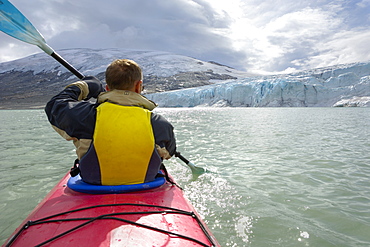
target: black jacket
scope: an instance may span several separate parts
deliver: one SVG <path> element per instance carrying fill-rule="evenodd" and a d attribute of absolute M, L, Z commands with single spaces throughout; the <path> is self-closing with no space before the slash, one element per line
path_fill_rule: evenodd
<path fill-rule="evenodd" d="M 96 116 L 96 107 L 101 103 L 107 101 L 123 105 L 139 106 L 152 111 L 156 106 L 155 104 L 139 94 L 129 91 L 115 90 L 104 93 L 104 91 L 100 81 L 93 77 L 89 77 L 84 80 L 72 84 L 68 86 L 61 92 L 52 98 L 46 105 L 45 110 L 49 121 L 58 133 L 68 140 L 73 140 L 76 147 L 76 151 L 79 159 L 85 154 L 91 142 L 94 131 Z M 163 117 L 157 113 L 152 113 L 151 118 L 151 122 L 155 139 L 155 143 L 161 147 L 165 147 L 171 156 L 176 152 L 176 143 L 172 125 Z M 96 103 L 89 101 L 89 98 L 99 96 Z"/>

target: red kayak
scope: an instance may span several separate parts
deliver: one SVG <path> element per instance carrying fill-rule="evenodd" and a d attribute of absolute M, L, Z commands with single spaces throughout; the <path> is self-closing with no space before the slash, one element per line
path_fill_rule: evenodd
<path fill-rule="evenodd" d="M 97 246 L 101 247 L 110 246 L 159 246 L 220 246 L 208 228 L 192 206 L 184 196 L 182 191 L 178 186 L 163 179 L 162 185 L 155 184 L 154 188 L 124 193 L 119 193 L 112 191 L 104 193 L 100 191 L 84 191 L 85 187 L 79 185 L 79 181 L 74 181 L 68 173 L 50 192 L 45 198 L 31 213 L 3 246 L 87 246 L 92 247 Z M 77 189 L 73 187 L 77 185 Z"/>

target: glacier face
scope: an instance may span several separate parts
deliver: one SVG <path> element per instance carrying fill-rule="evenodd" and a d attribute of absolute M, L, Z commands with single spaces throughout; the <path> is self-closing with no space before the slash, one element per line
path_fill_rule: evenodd
<path fill-rule="evenodd" d="M 224 106 L 241 107 L 316 107 L 351 106 L 370 107 L 370 63 L 357 63 L 355 64 L 350 64 L 310 70 L 292 74 L 283 75 L 250 77 L 222 82 L 213 85 L 146 95 L 146 97 L 152 100 L 162 107 L 186 107 L 207 106 L 220 107 Z"/>

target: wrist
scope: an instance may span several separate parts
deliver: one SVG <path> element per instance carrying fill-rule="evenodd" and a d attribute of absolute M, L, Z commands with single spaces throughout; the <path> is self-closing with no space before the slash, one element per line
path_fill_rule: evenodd
<path fill-rule="evenodd" d="M 80 93 L 78 99 L 78 101 L 80 101 L 86 98 L 87 98 L 87 97 L 89 93 L 89 88 L 87 83 L 83 81 L 79 81 L 75 82 L 65 87 L 67 88 L 72 86 L 76 86 L 80 89 Z"/>

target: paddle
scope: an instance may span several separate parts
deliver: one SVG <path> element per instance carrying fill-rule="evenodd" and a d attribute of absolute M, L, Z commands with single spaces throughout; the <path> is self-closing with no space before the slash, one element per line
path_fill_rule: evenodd
<path fill-rule="evenodd" d="M 203 174 L 205 171 L 205 169 L 196 166 L 180 154 L 180 152 L 175 152 L 175 157 L 177 157 L 185 163 L 191 170 L 193 174 Z"/>
<path fill-rule="evenodd" d="M 7 0 L 0 0 L 0 30 L 5 33 L 17 39 L 30 44 L 36 45 L 46 53 L 51 56 L 55 59 L 75 75 L 80 79 L 84 79 L 84 75 L 78 71 L 58 54 L 48 45 L 43 37 L 38 31 L 22 13 L 14 6 Z"/>
<path fill-rule="evenodd" d="M 7 0 L 0 0 L 0 30 L 5 33 L 15 38 L 24 42 L 32 44 L 37 46 L 60 63 L 80 79 L 84 79 L 84 75 L 81 73 L 65 60 L 58 54 L 48 45 L 43 37 L 39 32 L 23 14 L 13 5 Z M 177 151 L 174 155 L 179 158 L 188 165 L 191 170 L 193 174 L 201 174 L 205 172 L 204 169 L 196 166 L 185 158 Z"/>

